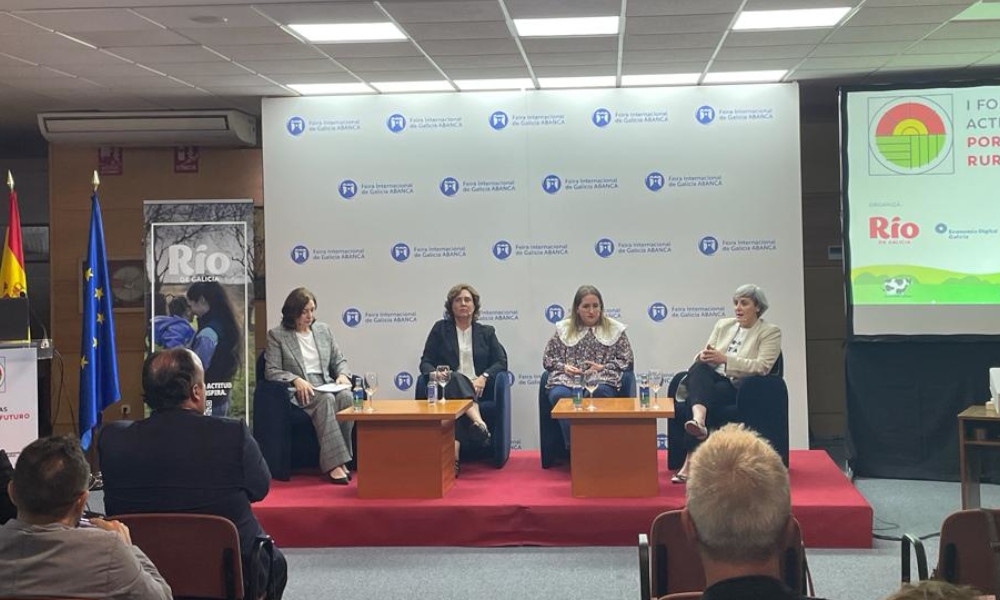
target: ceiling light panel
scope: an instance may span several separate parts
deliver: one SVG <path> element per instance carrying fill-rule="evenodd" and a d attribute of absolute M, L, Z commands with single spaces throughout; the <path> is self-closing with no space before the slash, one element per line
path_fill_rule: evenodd
<path fill-rule="evenodd" d="M 623 75 L 622 80 L 622 85 L 628 87 L 651 86 L 686 85 L 696 85 L 700 77 L 700 73 L 678 73 L 676 74 L 655 74 L 633 75 Z"/>
<path fill-rule="evenodd" d="M 544 89 L 579 88 L 614 87 L 616 83 L 616 77 L 612 75 L 607 76 L 601 76 L 559 77 L 538 77 L 539 86 Z"/>
<path fill-rule="evenodd" d="M 291 29 L 311 42 L 320 43 L 338 43 L 384 41 L 399 41 L 407 39 L 405 34 L 393 23 L 388 22 L 380 23 L 337 23 L 315 24 L 288 24 Z"/>
<path fill-rule="evenodd" d="M 475 79 L 455 80 L 454 83 L 463 91 L 498 90 L 511 90 L 534 89 L 534 84 L 530 78 L 499 78 L 495 79 Z"/>
<path fill-rule="evenodd" d="M 839 23 L 852 7 L 838 7 L 836 8 L 823 8 L 780 10 L 754 11 L 742 11 L 733 26 L 733 30 L 762 30 L 831 27 Z"/>
<path fill-rule="evenodd" d="M 602 16 L 600 17 L 542 18 L 522 19 L 513 19 L 518 34 L 522 37 L 551 37 L 574 36 L 617 35 L 619 26 L 619 16 Z"/>

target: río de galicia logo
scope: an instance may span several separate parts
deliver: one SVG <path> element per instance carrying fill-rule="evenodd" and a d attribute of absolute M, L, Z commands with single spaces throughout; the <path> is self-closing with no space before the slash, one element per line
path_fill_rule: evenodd
<path fill-rule="evenodd" d="M 306 120 L 298 116 L 293 116 L 286 122 L 286 128 L 289 134 L 297 137 L 306 131 Z"/>
<path fill-rule="evenodd" d="M 401 133 L 406 127 L 406 118 L 401 114 L 396 113 L 387 118 L 386 123 L 388 130 L 394 133 Z"/>
<path fill-rule="evenodd" d="M 362 314 L 360 310 L 353 307 L 349 307 L 342 313 L 342 320 L 345 325 L 352 328 L 356 327 L 362 323 Z"/>
<path fill-rule="evenodd" d="M 545 317 L 547 321 L 554 324 L 562 320 L 565 316 L 565 312 L 562 306 L 557 304 L 552 304 L 545 309 Z"/>
<path fill-rule="evenodd" d="M 907 97 L 894 98 L 873 112 L 870 107 L 870 128 L 869 149 L 878 164 L 888 171 L 881 171 L 873 164 L 870 168 L 876 170 L 870 174 L 894 174 L 909 175 L 933 172 L 948 173 L 953 171 L 952 143 L 953 137 L 950 113 L 937 100 L 950 104 L 950 96 L 926 97 Z"/>
<path fill-rule="evenodd" d="M 306 262 L 309 258 L 309 250 L 306 246 L 302 245 L 298 245 L 293 247 L 291 251 L 290 256 L 293 262 L 300 265 Z"/>
<path fill-rule="evenodd" d="M 356 182 L 350 179 L 345 179 L 338 185 L 338 191 L 340 196 L 345 199 L 351 199 L 356 195 L 358 190 Z"/>
<path fill-rule="evenodd" d="M 490 115 L 489 124 L 491 128 L 498 131 L 506 128 L 509 123 L 509 117 L 507 113 L 497 110 Z"/>

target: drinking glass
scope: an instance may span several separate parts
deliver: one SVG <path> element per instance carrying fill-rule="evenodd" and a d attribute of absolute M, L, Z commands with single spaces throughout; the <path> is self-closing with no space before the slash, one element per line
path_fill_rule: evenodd
<path fill-rule="evenodd" d="M 653 369 L 649 371 L 649 384 L 650 388 L 653 393 L 652 406 L 653 410 L 658 410 L 659 408 L 657 395 L 663 384 L 663 372 L 657 369 Z"/>
<path fill-rule="evenodd" d="M 369 413 L 374 412 L 374 407 L 373 402 L 375 393 L 378 388 L 378 377 L 376 372 L 366 372 L 364 376 L 364 387 L 367 397 L 367 402 L 365 412 Z"/>
<path fill-rule="evenodd" d="M 441 388 L 440 401 L 444 403 L 446 399 L 445 394 L 445 389 L 450 381 L 452 373 L 451 371 L 451 367 L 447 365 L 439 365 L 435 368 L 438 375 L 438 382 Z"/>
<path fill-rule="evenodd" d="M 587 409 L 589 411 L 596 411 L 596 407 L 594 403 L 593 395 L 598 386 L 598 377 L 597 372 L 590 372 L 586 374 L 585 381 L 585 387 L 589 394 L 589 399 Z"/>
<path fill-rule="evenodd" d="M 575 374 L 572 379 L 572 386 L 573 398 L 572 402 L 574 411 L 578 411 L 582 410 L 582 387 L 583 383 L 581 374 Z"/>

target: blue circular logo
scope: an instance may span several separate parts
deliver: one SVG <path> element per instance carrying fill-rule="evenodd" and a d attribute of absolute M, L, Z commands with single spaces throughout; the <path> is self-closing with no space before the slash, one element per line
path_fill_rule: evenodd
<path fill-rule="evenodd" d="M 592 115 L 592 123 L 596 126 L 600 128 L 606 127 L 607 125 L 611 124 L 612 116 L 611 111 L 605 108 L 597 108 Z"/>
<path fill-rule="evenodd" d="M 394 260 L 398 262 L 405 262 L 410 256 L 410 247 L 405 243 L 396 243 L 391 250 L 391 255 Z"/>
<path fill-rule="evenodd" d="M 554 324 L 563 319 L 565 315 L 563 307 L 557 304 L 552 304 L 545 309 L 545 319 Z"/>
<path fill-rule="evenodd" d="M 509 123 L 509 118 L 506 112 L 497 110 L 490 115 L 489 124 L 495 130 L 503 130 Z"/>
<path fill-rule="evenodd" d="M 611 239 L 603 238 L 596 242 L 594 248 L 597 255 L 603 258 L 607 258 L 613 255 L 615 251 L 615 244 Z"/>
<path fill-rule="evenodd" d="M 414 382 L 412 374 L 404 371 L 397 374 L 394 379 L 395 386 L 398 390 L 403 391 L 410 389 Z"/>
<path fill-rule="evenodd" d="M 306 128 L 306 121 L 302 117 L 294 116 L 287 121 L 286 126 L 287 131 L 293 136 L 298 136 L 305 132 Z"/>
<path fill-rule="evenodd" d="M 701 253 L 707 256 L 711 256 L 717 252 L 719 247 L 717 238 L 711 236 L 705 236 L 698 241 L 698 248 Z"/>
<path fill-rule="evenodd" d="M 292 249 L 290 254 L 292 261 L 298 264 L 303 264 L 308 260 L 309 256 L 309 250 L 306 246 L 302 245 L 297 245 Z"/>
<path fill-rule="evenodd" d="M 654 171 L 648 174 L 645 179 L 645 185 L 648 190 L 655 192 L 663 188 L 665 183 L 665 179 L 662 173 Z"/>
<path fill-rule="evenodd" d="M 362 314 L 360 310 L 351 306 L 345 310 L 342 315 L 342 320 L 345 325 L 352 328 L 356 327 L 362 323 Z"/>
<path fill-rule="evenodd" d="M 512 252 L 512 246 L 507 240 L 499 240 L 492 246 L 492 252 L 494 257 L 499 260 L 505 260 L 511 256 Z"/>
<path fill-rule="evenodd" d="M 935 231 L 939 234 L 943 234 L 947 232 L 948 230 L 948 226 L 944 223 L 938 223 L 935 227 Z"/>
<path fill-rule="evenodd" d="M 696 120 L 703 125 L 709 124 L 715 120 L 716 112 L 714 108 L 708 105 L 703 105 L 696 110 Z"/>
<path fill-rule="evenodd" d="M 562 184 L 561 179 L 557 175 L 549 174 L 543 178 L 542 187 L 545 192 L 549 194 L 554 194 L 560 191 Z"/>
<path fill-rule="evenodd" d="M 452 177 L 445 177 L 440 183 L 439 188 L 443 195 L 450 197 L 455 195 L 459 192 L 460 186 L 458 180 Z"/>
<path fill-rule="evenodd" d="M 341 197 L 345 199 L 352 199 L 357 193 L 357 185 L 355 181 L 349 179 L 345 179 L 338 185 L 338 191 Z"/>
<path fill-rule="evenodd" d="M 658 322 L 662 321 L 668 317 L 668 309 L 664 303 L 660 302 L 654 302 L 648 307 L 647 313 L 651 320 Z"/>
<path fill-rule="evenodd" d="M 385 123 L 390 132 L 397 133 L 402 132 L 406 126 L 406 118 L 401 114 L 396 114 L 390 115 Z"/>

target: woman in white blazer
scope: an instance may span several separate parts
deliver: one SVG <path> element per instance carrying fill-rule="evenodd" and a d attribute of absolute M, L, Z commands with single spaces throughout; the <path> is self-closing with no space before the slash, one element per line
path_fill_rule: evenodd
<path fill-rule="evenodd" d="M 740 381 L 744 377 L 769 374 L 781 351 L 781 333 L 780 328 L 760 318 L 769 305 L 763 290 L 755 284 L 745 284 L 736 289 L 733 296 L 735 318 L 724 318 L 717 321 L 704 349 L 698 353 L 685 381 L 688 392 L 687 400 L 691 405 L 692 419 L 685 423 L 685 431 L 700 442 L 708 436 L 707 417 L 716 408 L 734 404 Z M 688 474 L 688 460 L 671 480 L 676 483 L 686 482 Z"/>

